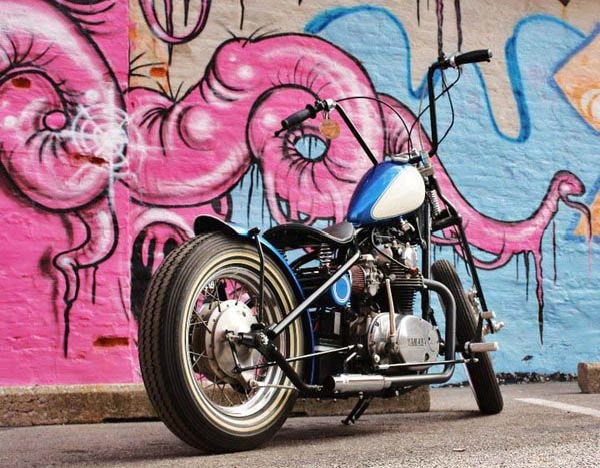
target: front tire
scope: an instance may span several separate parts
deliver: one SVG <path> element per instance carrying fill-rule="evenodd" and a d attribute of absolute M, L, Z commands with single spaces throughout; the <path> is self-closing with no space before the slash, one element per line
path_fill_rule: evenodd
<path fill-rule="evenodd" d="M 475 336 L 477 327 L 477 320 L 471 304 L 466 295 L 460 279 L 453 266 L 445 259 L 434 262 L 431 269 L 433 278 L 448 287 L 454 297 L 456 305 L 456 338 L 459 349 L 464 349 L 464 344 Z M 497 379 L 494 372 L 491 360 L 488 353 L 477 353 L 478 362 L 466 364 L 467 375 L 481 413 L 490 415 L 500 413 L 503 408 L 503 400 Z"/>
<path fill-rule="evenodd" d="M 282 387 L 292 385 L 277 366 L 245 372 L 243 377 L 234 373 L 231 349 L 224 339 L 226 331 L 249 331 L 251 324 L 258 321 L 257 309 L 260 280 L 260 260 L 255 245 L 222 233 L 210 233 L 193 238 L 170 253 L 154 275 L 148 289 L 139 323 L 139 354 L 143 380 L 150 399 L 159 416 L 174 434 L 193 447 L 212 452 L 227 452 L 253 449 L 268 440 L 284 422 L 295 401 L 296 392 Z M 279 322 L 296 304 L 296 296 L 287 278 L 269 256 L 265 255 L 264 307 L 262 321 L 267 324 Z M 304 353 L 304 336 L 299 318 L 275 339 L 275 344 L 286 357 L 298 356 Z M 234 344 L 245 365 L 261 364 L 264 360 L 259 352 Z M 293 363 L 296 372 L 301 373 L 301 360 Z"/>

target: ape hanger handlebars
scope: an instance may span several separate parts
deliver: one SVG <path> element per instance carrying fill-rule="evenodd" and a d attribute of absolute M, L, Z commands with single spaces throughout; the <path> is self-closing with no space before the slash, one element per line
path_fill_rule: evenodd
<path fill-rule="evenodd" d="M 436 99 L 434 89 L 434 75 L 437 70 L 444 70 L 450 68 L 457 68 L 464 64 L 490 61 L 492 57 L 492 52 L 488 49 L 479 49 L 460 54 L 454 54 L 448 57 L 443 56 L 440 58 L 429 67 L 427 75 L 427 85 L 431 127 L 431 148 L 428 155 L 432 156 L 436 153 L 438 146 L 438 140 L 436 107 L 435 103 Z M 307 104 L 305 108 L 292 114 L 285 119 L 281 121 L 281 129 L 275 133 L 275 136 L 299 124 L 308 119 L 315 118 L 320 111 L 329 111 L 336 109 L 350 130 L 374 165 L 378 163 L 377 159 L 368 146 L 341 106 L 331 99 L 322 100 L 318 100 L 313 104 Z"/>

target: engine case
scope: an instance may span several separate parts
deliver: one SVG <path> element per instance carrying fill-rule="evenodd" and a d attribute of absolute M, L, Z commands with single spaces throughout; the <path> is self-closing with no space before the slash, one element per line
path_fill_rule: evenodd
<path fill-rule="evenodd" d="M 430 363 L 436 361 L 440 346 L 437 329 L 430 323 L 416 316 L 395 314 L 395 327 L 396 331 L 394 335 L 390 335 L 390 321 L 388 313 L 380 313 L 373 318 L 368 327 L 367 338 L 367 346 L 374 363 L 379 364 L 408 363 Z M 414 366 L 409 369 L 416 370 L 426 368 L 426 366 Z"/>

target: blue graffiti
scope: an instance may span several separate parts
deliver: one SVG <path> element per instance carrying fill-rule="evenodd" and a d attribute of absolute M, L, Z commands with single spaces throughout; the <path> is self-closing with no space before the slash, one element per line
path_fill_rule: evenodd
<path fill-rule="evenodd" d="M 500 220 L 524 219 L 532 214 L 546 194 L 550 179 L 557 170 L 567 169 L 579 176 L 588 188 L 587 202 L 591 204 L 600 187 L 596 158 L 600 136 L 572 107 L 554 81 L 555 72 L 597 34 L 597 29 L 588 36 L 565 22 L 550 16 L 535 15 L 524 18 L 517 23 L 505 47 L 507 81 L 516 113 L 511 131 L 497 120 L 483 73 L 477 65 L 464 66 L 460 84 L 451 92 L 457 121 L 440 150 L 440 155 L 451 177 L 465 198 L 479 211 Z M 537 338 L 536 304 L 524 290 L 531 287 L 524 264 L 515 258 L 501 269 L 480 272 L 491 303 L 508 326 L 500 338 L 502 348 L 496 359 L 498 371 L 574 372 L 578 360 L 594 360 L 599 342 L 597 286 L 600 276 L 597 271 L 588 274 L 588 247 L 583 238 L 572 234 L 581 217 L 562 207 L 554 218 L 555 229 L 548 229 L 543 240 L 543 265 L 545 273 L 557 268 L 556 285 L 551 274 L 544 275 L 546 325 L 543 350 Z M 392 95 L 416 112 L 423 106 L 424 74 L 414 77 L 408 36 L 400 20 L 384 8 L 370 6 L 326 10 L 306 25 L 305 32 L 318 35 L 340 47 L 358 59 L 368 72 L 377 91 Z M 234 201 L 233 220 L 244 224 L 269 226 L 273 221 L 265 204 L 260 172 L 254 167 L 232 191 Z M 296 150 L 312 159 L 320 155 L 320 148 L 311 141 L 299 141 Z M 451 110 L 447 100 L 439 99 L 439 122 L 450 122 Z M 438 251 L 438 258 L 451 256 L 450 250 Z M 593 254 L 598 258 L 597 245 Z M 484 259 L 484 252 L 476 252 Z"/>
<path fill-rule="evenodd" d="M 545 193 L 548 181 L 557 170 L 566 168 L 578 174 L 588 187 L 594 186 L 597 175 L 590 172 L 599 136 L 559 93 L 553 79 L 556 67 L 584 42 L 586 35 L 564 22 L 551 16 L 535 15 L 524 18 L 517 23 L 505 49 L 508 74 L 518 115 L 517 135 L 513 136 L 501 130 L 495 117 L 483 75 L 478 65 L 465 66 L 461 83 L 452 92 L 457 118 L 456 126 L 445 141 L 441 153 L 448 170 L 460 185 L 467 199 L 474 200 L 479 211 L 492 213 L 499 219 L 526 218 Z M 410 45 L 407 34 L 399 20 L 383 7 L 360 6 L 349 8 L 338 8 L 322 13 L 306 25 L 305 32 L 317 34 L 343 48 L 361 61 L 369 73 L 377 90 L 394 96 L 416 111 L 424 84 L 424 76 L 416 90 L 412 85 Z M 528 177 L 518 177 L 519 171 L 531 168 L 534 160 L 538 185 L 532 186 Z M 503 202 L 514 198 L 514 193 L 525 193 L 530 203 L 522 203 L 516 207 Z M 450 122 L 450 107 L 446 101 L 440 100 L 440 121 Z M 489 185 L 480 182 L 490 178 L 489 167 L 494 167 L 493 193 L 489 193 Z M 377 40 L 355 40 L 373 35 L 372 24 L 377 24 Z M 563 139 L 575 133 L 578 140 L 567 146 Z M 465 168 L 469 168 L 468 179 L 460 180 Z M 505 184 L 505 180 L 512 180 L 520 185 Z M 488 115 L 489 119 L 481 119 L 482 111 Z M 489 160 L 490 165 L 483 164 L 482 157 Z M 475 157 L 480 163 L 472 164 Z"/>
<path fill-rule="evenodd" d="M 452 92 L 456 118 L 455 127 L 441 148 L 440 154 L 449 173 L 465 197 L 481 212 L 502 220 L 523 219 L 531 215 L 545 195 L 552 175 L 560 169 L 567 169 L 578 175 L 590 190 L 586 202 L 591 203 L 600 186 L 596 160 L 600 136 L 567 101 L 554 81 L 554 75 L 563 63 L 590 41 L 597 31 L 589 37 L 565 22 L 550 16 L 535 15 L 524 18 L 517 23 L 504 48 L 508 79 L 517 116 L 513 132 L 501 129 L 495 115 L 481 69 L 475 65 L 463 67 L 462 82 Z M 547 330 L 543 350 L 537 340 L 534 301 L 530 303 L 522 288 L 530 286 L 525 278 L 524 265 L 515 259 L 499 270 L 481 272 L 491 302 L 509 326 L 501 337 L 503 348 L 497 358 L 498 370 L 551 372 L 558 370 L 573 372 L 578 360 L 595 359 L 593 343 L 600 344 L 600 332 L 596 326 L 598 303 L 596 288 L 600 275 L 596 272 L 588 273 L 588 248 L 583 239 L 572 234 L 581 217 L 561 208 L 554 220 L 557 235 L 553 242 L 551 229 L 546 232 L 543 244 L 544 270 L 551 271 L 556 257 L 557 281 L 554 285 L 550 275 L 545 275 Z M 415 111 L 419 110 L 424 76 L 414 88 L 409 39 L 401 22 L 385 8 L 369 6 L 329 9 L 308 23 L 304 32 L 319 35 L 355 56 L 366 68 L 377 90 L 394 96 Z M 439 111 L 440 121 L 450 122 L 451 112 L 448 101 L 440 100 Z M 439 256 L 451 255 L 447 250 Z M 523 361 L 528 354 L 535 357 Z"/>

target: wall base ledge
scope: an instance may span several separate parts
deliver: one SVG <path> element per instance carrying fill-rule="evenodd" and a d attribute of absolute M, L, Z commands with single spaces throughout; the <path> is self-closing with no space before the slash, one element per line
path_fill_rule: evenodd
<path fill-rule="evenodd" d="M 149 400 L 142 384 L 97 384 L 93 385 L 46 385 L 0 387 L 0 426 L 20 426 L 109 422 L 156 419 L 156 415 Z M 368 413 L 394 413 L 427 412 L 430 408 L 430 395 L 428 387 L 420 387 L 396 398 L 374 400 L 368 409 Z M 304 416 L 318 416 L 347 415 L 357 399 L 335 401 L 319 401 L 312 399 L 299 399 L 293 410 L 293 415 Z"/>

